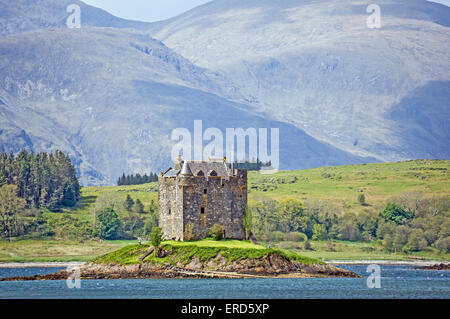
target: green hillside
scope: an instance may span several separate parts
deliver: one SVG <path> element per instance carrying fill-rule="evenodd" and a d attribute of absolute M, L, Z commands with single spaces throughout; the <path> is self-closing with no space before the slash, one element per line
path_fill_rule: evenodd
<path fill-rule="evenodd" d="M 257 215 L 262 209 L 273 215 L 273 221 L 267 220 L 265 225 L 261 224 L 261 218 L 257 218 L 253 231 L 264 244 L 297 251 L 306 256 L 329 259 L 397 259 L 416 258 L 449 259 L 449 254 L 444 249 L 449 246 L 450 206 L 450 160 L 417 160 L 404 162 L 330 167 L 293 171 L 281 171 L 275 174 L 265 175 L 255 171 L 249 172 L 248 188 L 249 192 L 249 207 Z M 36 230 L 20 238 L 13 238 L 12 242 L 0 241 L 0 261 L 87 260 L 99 253 L 107 253 L 130 243 L 136 243 L 136 236 L 146 237 L 155 223 L 158 196 L 156 183 L 134 186 L 82 187 L 80 202 L 74 208 L 63 208 L 58 213 L 47 210 L 31 212 L 27 218 Z M 389 201 L 408 207 L 416 205 L 419 209 L 416 218 L 408 226 L 408 235 L 425 238 L 430 242 L 420 251 L 412 251 L 406 256 L 401 248 L 394 248 L 387 238 L 374 233 L 370 236 L 363 232 L 368 222 L 376 222 L 380 231 L 380 213 Z M 120 241 L 101 240 L 91 241 L 91 237 L 98 237 L 99 216 L 106 207 L 113 207 L 124 230 Z M 309 219 L 303 230 L 293 229 L 289 213 L 297 204 Z M 323 238 L 318 237 L 314 224 L 327 224 L 321 219 L 323 214 L 331 214 L 340 221 L 336 229 L 326 226 L 327 230 Z M 361 234 L 352 239 L 340 235 L 349 220 L 361 228 Z M 134 202 L 141 200 L 145 210 L 140 214 L 123 207 L 128 194 Z M 395 228 L 385 227 L 384 233 L 392 232 L 392 243 L 399 225 L 401 230 L 406 227 L 397 224 Z M 416 227 L 423 227 L 422 235 L 416 232 Z M 430 232 L 440 236 L 430 239 Z M 364 201 L 360 202 L 360 194 L 364 194 Z M 279 224 L 283 219 L 287 222 L 285 226 Z M 310 247 L 305 247 L 305 239 Z"/>
<path fill-rule="evenodd" d="M 329 167 L 292 171 L 281 171 L 275 174 L 264 175 L 254 171 L 250 172 L 248 178 L 249 202 L 270 199 L 280 200 L 287 198 L 295 198 L 301 200 L 321 200 L 333 203 L 349 211 L 361 211 L 368 207 L 381 208 L 389 201 L 407 192 L 421 192 L 425 197 L 440 196 L 450 196 L 450 160 L 419 160 L 415 161 L 392 163 L 383 163 Z M 88 220 L 92 217 L 90 212 L 99 197 L 114 202 L 123 202 L 129 193 L 133 199 L 140 199 L 147 208 L 151 201 L 157 202 L 157 182 L 143 185 L 130 186 L 94 187 L 83 187 L 81 191 L 82 197 L 78 206 L 74 209 L 67 209 L 63 211 Z M 357 197 L 362 191 L 365 195 L 367 206 L 361 206 L 358 202 Z"/>

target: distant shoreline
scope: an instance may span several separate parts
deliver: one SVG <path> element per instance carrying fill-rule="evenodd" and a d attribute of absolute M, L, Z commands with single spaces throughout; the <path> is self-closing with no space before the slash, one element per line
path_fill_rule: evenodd
<path fill-rule="evenodd" d="M 450 261 L 421 261 L 399 260 L 331 260 L 329 261 L 323 261 L 328 264 L 341 265 L 368 265 L 372 264 L 385 265 L 401 265 L 424 266 L 429 266 L 437 264 L 450 264 Z M 48 268 L 71 267 L 80 266 L 86 264 L 85 262 L 25 262 L 23 263 L 15 262 L 13 263 L 0 263 L 0 269 L 5 268 Z"/>
<path fill-rule="evenodd" d="M 328 264 L 344 265 L 342 264 L 351 265 L 368 265 L 372 264 L 385 265 L 402 265 L 423 266 L 429 266 L 437 264 L 449 264 L 449 261 L 423 260 L 419 261 L 403 260 L 353 260 L 349 261 L 341 260 L 332 260 L 328 261 L 324 261 Z"/>
<path fill-rule="evenodd" d="M 48 268 L 52 267 L 56 268 L 61 267 L 71 267 L 80 266 L 86 263 L 84 262 L 26 262 L 22 263 L 18 262 L 15 262 L 11 263 L 0 263 L 0 269 L 3 268 Z"/>

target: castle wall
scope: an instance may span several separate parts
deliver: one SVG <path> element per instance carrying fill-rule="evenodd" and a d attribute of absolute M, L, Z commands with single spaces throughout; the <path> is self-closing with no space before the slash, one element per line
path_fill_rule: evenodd
<path fill-rule="evenodd" d="M 160 176 L 158 185 L 158 203 L 159 227 L 162 228 L 164 239 L 168 239 L 183 240 L 183 193 L 180 187 L 179 182 L 176 178 L 164 178 Z"/>
<path fill-rule="evenodd" d="M 247 202 L 247 170 L 234 170 L 232 175 L 228 178 L 211 176 L 190 176 L 164 177 L 160 174 L 158 195 L 159 209 L 159 226 L 163 229 L 164 239 L 184 240 L 186 225 L 191 224 L 195 239 L 206 238 L 210 229 L 215 223 L 223 226 L 225 230 L 225 238 L 245 239 L 245 233 L 242 222 Z"/>
<path fill-rule="evenodd" d="M 225 229 L 225 238 L 245 239 L 245 232 L 242 225 L 242 219 L 244 215 L 247 201 L 247 186 L 246 171 L 239 171 L 241 177 L 237 176 L 233 176 L 226 180 L 220 177 L 191 177 L 188 183 L 183 187 L 184 223 L 184 228 L 190 222 L 193 226 L 194 235 L 198 238 L 203 238 L 207 236 L 210 228 L 215 224 L 222 225 Z"/>

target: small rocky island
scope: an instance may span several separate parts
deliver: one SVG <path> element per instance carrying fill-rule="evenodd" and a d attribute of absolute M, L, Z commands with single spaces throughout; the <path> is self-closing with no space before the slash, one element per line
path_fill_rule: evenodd
<path fill-rule="evenodd" d="M 157 278 L 304 278 L 327 277 L 361 277 L 355 273 L 329 265 L 319 260 L 280 250 L 260 248 L 241 248 L 213 246 L 199 246 L 189 243 L 176 243 L 171 244 L 163 244 L 156 252 L 151 245 L 131 245 L 114 252 L 99 257 L 80 267 L 80 279 L 134 279 Z M 31 276 L 27 277 L 2 278 L 1 281 L 50 280 L 66 280 L 72 273 L 67 270 L 62 270 L 53 274 Z"/>
<path fill-rule="evenodd" d="M 429 270 L 450 270 L 450 263 L 439 263 L 441 264 L 437 264 L 426 266 L 416 267 L 416 269 Z"/>

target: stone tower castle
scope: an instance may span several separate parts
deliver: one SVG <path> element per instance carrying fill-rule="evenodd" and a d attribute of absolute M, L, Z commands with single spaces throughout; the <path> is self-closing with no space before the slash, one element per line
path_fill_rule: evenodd
<path fill-rule="evenodd" d="M 245 233 L 242 222 L 247 202 L 247 170 L 232 169 L 227 163 L 226 159 L 202 161 L 183 161 L 179 155 L 173 168 L 169 168 L 166 172 L 159 174 L 159 190 L 158 194 L 159 210 L 159 226 L 162 228 L 164 239 L 184 240 L 187 227 L 192 230 L 195 240 L 207 237 L 209 230 L 215 223 L 224 227 L 224 238 L 245 239 Z"/>

